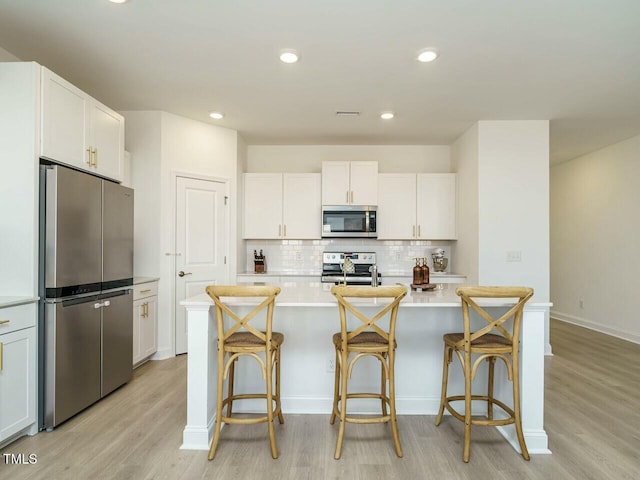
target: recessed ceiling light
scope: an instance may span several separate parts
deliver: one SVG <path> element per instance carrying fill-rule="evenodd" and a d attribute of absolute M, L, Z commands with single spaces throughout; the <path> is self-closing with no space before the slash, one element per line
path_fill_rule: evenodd
<path fill-rule="evenodd" d="M 429 62 L 431 62 L 438 58 L 439 54 L 437 50 L 433 48 L 428 48 L 419 52 L 417 59 L 419 61 L 424 63 Z"/>
<path fill-rule="evenodd" d="M 111 3 L 122 4 L 127 2 L 129 0 L 109 0 Z"/>
<path fill-rule="evenodd" d="M 296 50 L 289 49 L 285 49 L 280 52 L 280 59 L 282 62 L 290 64 L 295 63 L 299 60 L 299 55 Z"/>
<path fill-rule="evenodd" d="M 223 118 L 224 118 L 224 114 L 219 112 L 211 112 L 209 115 L 212 119 L 219 120 Z"/>
<path fill-rule="evenodd" d="M 393 119 L 394 117 L 394 113 L 392 112 L 383 112 L 380 116 L 381 119 L 386 119 L 384 120 Z"/>

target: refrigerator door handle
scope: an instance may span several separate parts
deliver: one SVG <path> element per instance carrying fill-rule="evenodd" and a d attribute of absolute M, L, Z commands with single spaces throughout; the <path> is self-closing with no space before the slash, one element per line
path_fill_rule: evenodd
<path fill-rule="evenodd" d="M 103 305 L 105 307 L 111 306 L 110 305 L 110 300 L 109 302 L 108 300 L 104 302 Z"/>
<path fill-rule="evenodd" d="M 102 307 L 105 305 L 102 303 L 95 303 L 94 305 L 94 309 L 97 309 Z"/>

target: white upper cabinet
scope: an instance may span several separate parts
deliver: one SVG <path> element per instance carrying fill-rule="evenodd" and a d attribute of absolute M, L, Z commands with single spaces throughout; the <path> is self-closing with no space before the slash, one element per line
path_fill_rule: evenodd
<path fill-rule="evenodd" d="M 456 217 L 457 207 L 457 179 L 456 174 L 417 174 L 417 221 L 420 238 L 432 240 L 451 239 L 457 239 Z"/>
<path fill-rule="evenodd" d="M 379 182 L 377 220 L 378 239 L 415 239 L 417 234 L 416 219 L 416 174 L 379 174 Z"/>
<path fill-rule="evenodd" d="M 246 173 L 244 177 L 244 239 L 319 239 L 321 234 L 320 174 Z"/>
<path fill-rule="evenodd" d="M 457 238 L 456 225 L 456 174 L 381 174 L 379 178 L 378 239 L 413 240 L 451 240 Z"/>
<path fill-rule="evenodd" d="M 378 205 L 378 163 L 374 161 L 344 162 L 335 161 L 327 161 L 322 163 L 322 205 Z"/>
<path fill-rule="evenodd" d="M 124 136 L 124 118 L 116 112 L 110 109 L 46 68 L 42 67 L 42 88 L 41 149 L 40 156 L 112 179 L 121 181 L 123 172 Z"/>

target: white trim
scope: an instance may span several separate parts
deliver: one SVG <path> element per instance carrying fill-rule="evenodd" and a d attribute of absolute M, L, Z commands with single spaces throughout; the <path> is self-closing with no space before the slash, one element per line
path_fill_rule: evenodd
<path fill-rule="evenodd" d="M 560 321 L 571 324 L 581 326 L 585 328 L 615 337 L 638 344 L 640 344 L 640 335 L 615 328 L 604 326 L 602 324 L 594 322 L 575 316 L 555 311 L 551 311 L 551 317 Z"/>

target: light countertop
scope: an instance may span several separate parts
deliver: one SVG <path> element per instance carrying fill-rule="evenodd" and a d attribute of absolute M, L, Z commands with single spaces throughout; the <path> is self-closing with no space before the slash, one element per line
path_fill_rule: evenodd
<path fill-rule="evenodd" d="M 159 277 L 148 277 L 136 276 L 138 277 L 134 277 L 133 282 L 134 286 L 135 285 L 159 281 Z"/>
<path fill-rule="evenodd" d="M 24 296 L 0 296 L 0 308 L 16 306 L 26 304 L 35 303 L 39 301 L 39 297 Z"/>
<path fill-rule="evenodd" d="M 316 282 L 282 282 L 278 284 L 282 290 L 276 299 L 276 307 L 336 307 L 337 301 L 330 292 L 331 284 Z M 455 294 L 455 289 L 461 284 L 441 284 L 438 288 L 432 291 L 420 292 L 410 291 L 400 304 L 400 308 L 447 307 L 455 307 L 460 308 L 461 304 L 460 298 Z M 212 305 L 213 301 L 207 294 L 203 293 L 189 298 L 181 302 L 181 305 L 188 307 L 200 307 Z M 495 307 L 509 306 L 514 304 L 513 298 L 479 301 L 479 305 Z M 353 304 L 364 306 L 373 306 L 384 303 L 388 300 L 380 299 L 360 299 Z M 250 297 L 234 299 L 230 304 L 239 305 L 255 305 L 255 300 Z M 531 301 L 527 303 L 527 307 L 550 307 L 552 303 Z M 262 285 L 266 284 L 256 282 L 255 285 Z"/>

